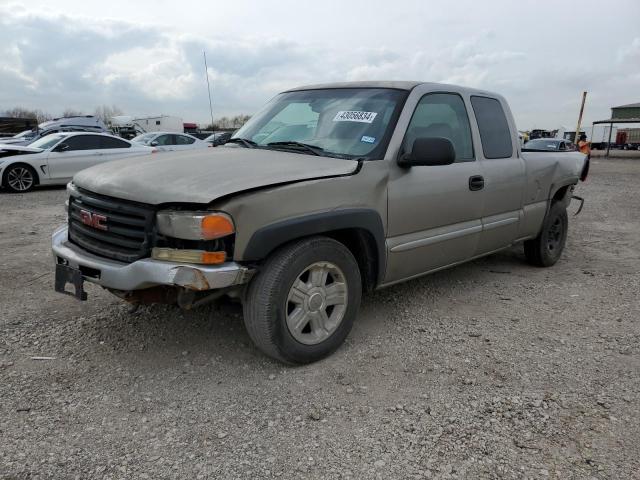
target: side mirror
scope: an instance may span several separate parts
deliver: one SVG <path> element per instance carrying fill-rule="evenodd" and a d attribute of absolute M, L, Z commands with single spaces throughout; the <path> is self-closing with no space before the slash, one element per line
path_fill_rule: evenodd
<path fill-rule="evenodd" d="M 154 142 L 153 140 L 150 144 L 150 146 L 154 146 L 153 147 L 160 145 L 159 144 L 158 142 L 154 140 Z"/>
<path fill-rule="evenodd" d="M 415 139 L 411 151 L 402 155 L 398 160 L 398 164 L 403 167 L 422 166 L 430 166 L 449 165 L 454 163 L 456 157 L 455 150 L 452 143 L 449 139 L 438 137 L 423 137 Z"/>
<path fill-rule="evenodd" d="M 68 145 L 64 143 L 61 143 L 57 145 L 54 150 L 56 152 L 63 152 L 69 149 L 69 145 Z"/>

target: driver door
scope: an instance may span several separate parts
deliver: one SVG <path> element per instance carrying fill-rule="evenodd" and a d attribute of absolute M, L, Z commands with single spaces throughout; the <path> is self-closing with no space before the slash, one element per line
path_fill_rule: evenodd
<path fill-rule="evenodd" d="M 47 157 L 47 161 L 49 168 L 49 175 L 51 179 L 59 180 L 70 179 L 79 171 L 99 163 L 102 156 L 100 145 L 100 136 L 89 134 L 81 134 L 67 137 L 61 140 L 51 151 Z"/>
<path fill-rule="evenodd" d="M 423 95 L 418 101 L 408 126 L 400 153 L 410 151 L 416 138 L 431 137 L 447 138 L 452 142 L 456 155 L 456 161 L 451 165 L 400 167 L 393 161 L 388 187 L 388 232 L 387 236 L 388 262 L 385 284 L 420 275 L 473 257 L 476 253 L 482 229 L 481 219 L 483 210 L 484 191 L 480 185 L 482 177 L 482 165 L 476 160 L 466 103 L 461 95 L 451 92 L 434 92 Z"/>

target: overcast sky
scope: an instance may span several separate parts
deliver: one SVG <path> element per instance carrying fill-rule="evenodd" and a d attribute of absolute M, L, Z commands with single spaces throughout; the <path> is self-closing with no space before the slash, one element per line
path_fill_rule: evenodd
<path fill-rule="evenodd" d="M 214 117 L 252 112 L 277 92 L 298 85 L 330 81 L 395 79 L 446 82 L 493 90 L 504 94 L 511 104 L 519 129 L 575 127 L 582 90 L 587 90 L 586 122 L 610 117 L 609 107 L 640 101 L 640 0 L 619 0 L 612 4 L 601 0 L 579 2 L 430 0 L 340 0 L 118 1 L 101 2 L 66 0 L 17 2 L 0 0 L 0 111 L 17 106 L 36 108 L 58 115 L 67 107 L 92 113 L 97 104 L 116 104 L 129 115 L 164 114 L 181 116 L 185 121 L 207 122 L 209 114 L 202 53 L 206 49 L 213 92 Z"/>

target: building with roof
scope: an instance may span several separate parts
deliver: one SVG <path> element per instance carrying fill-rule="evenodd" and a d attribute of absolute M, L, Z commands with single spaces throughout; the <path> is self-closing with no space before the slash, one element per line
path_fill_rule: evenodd
<path fill-rule="evenodd" d="M 607 150 L 606 155 L 609 156 L 610 147 L 612 142 L 613 126 L 615 124 L 625 124 L 640 123 L 640 103 L 632 103 L 611 108 L 611 118 L 602 120 L 594 121 L 592 127 L 599 124 L 609 124 L 609 132 L 608 141 L 606 142 Z"/>
<path fill-rule="evenodd" d="M 611 119 L 638 119 L 640 122 L 640 103 L 632 103 L 634 104 L 623 105 L 611 108 Z"/>

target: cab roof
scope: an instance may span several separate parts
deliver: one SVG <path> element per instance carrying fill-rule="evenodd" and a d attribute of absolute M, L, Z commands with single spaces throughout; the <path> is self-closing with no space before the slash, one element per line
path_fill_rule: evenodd
<path fill-rule="evenodd" d="M 447 90 L 452 89 L 455 91 L 464 91 L 470 94 L 475 94 L 486 95 L 500 98 L 500 96 L 493 92 L 455 85 L 434 82 L 414 81 L 354 81 L 352 82 L 341 82 L 307 85 L 294 88 L 284 91 L 288 92 L 308 90 L 328 89 L 351 88 L 384 88 L 409 91 L 420 85 L 426 85 L 431 87 L 435 90 Z"/>

